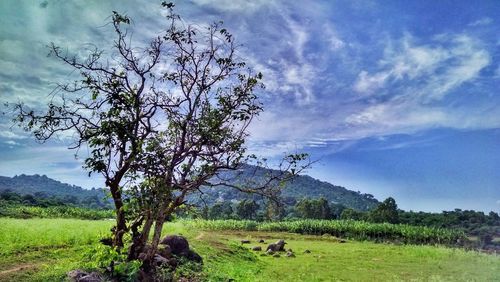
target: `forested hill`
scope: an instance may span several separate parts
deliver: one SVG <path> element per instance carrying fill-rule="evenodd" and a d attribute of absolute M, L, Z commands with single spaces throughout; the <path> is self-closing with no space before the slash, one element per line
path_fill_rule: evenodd
<path fill-rule="evenodd" d="M 23 175 L 11 177 L 6 177 L 0 176 L 0 192 L 7 190 L 23 195 L 29 194 L 41 197 L 56 197 L 66 202 L 88 206 L 92 202 L 99 203 L 99 202 L 105 203 L 104 197 L 107 191 L 100 189 L 93 189 L 89 190 L 73 185 L 66 184 L 47 177 L 44 175 Z M 317 198 L 324 197 L 331 203 L 341 204 L 347 207 L 362 211 L 366 211 L 375 207 L 380 203 L 371 195 L 352 191 L 343 187 L 324 182 L 305 175 L 300 175 L 292 181 L 287 183 L 282 192 L 282 197 L 288 205 L 293 205 L 302 198 Z M 231 201 L 235 202 L 244 199 L 252 198 L 258 201 L 263 201 L 259 196 L 242 193 L 232 188 L 226 187 L 218 187 L 214 188 L 203 188 L 202 200 L 209 205 L 213 205 L 216 201 Z M 260 168 L 256 171 L 254 167 L 246 166 L 244 171 L 236 181 L 241 183 L 245 182 L 245 178 L 251 178 L 255 181 L 269 173 L 273 173 L 272 170 Z M 201 203 L 200 195 L 194 195 L 190 197 L 190 202 L 195 203 Z"/>
<path fill-rule="evenodd" d="M 106 191 L 102 189 L 84 189 L 78 186 L 64 183 L 50 178 L 44 175 L 26 175 L 22 174 L 14 177 L 8 177 L 0 176 L 0 192 L 9 191 L 22 195 L 33 195 L 42 198 L 54 197 L 66 203 L 87 206 L 101 206 L 106 205 L 108 201 L 104 199 L 106 194 Z"/>
<path fill-rule="evenodd" d="M 281 195 L 287 205 L 292 206 L 301 199 L 305 198 L 316 199 L 322 197 L 326 198 L 331 203 L 340 204 L 346 207 L 362 211 L 367 211 L 376 207 L 380 202 L 371 195 L 353 191 L 330 183 L 318 180 L 306 175 L 299 175 L 292 181 L 286 183 L 282 191 Z M 228 187 L 217 187 L 213 188 L 206 188 L 202 189 L 203 194 L 190 198 L 190 202 L 198 203 L 202 201 L 210 205 L 218 201 L 238 201 L 242 199 L 253 199 L 257 201 L 262 201 L 262 197 L 255 195 L 249 195 Z M 259 182 L 259 178 L 264 179 L 268 174 L 277 172 L 269 169 L 260 168 L 256 170 L 251 166 L 243 166 L 243 173 L 238 174 L 240 179 L 232 181 L 244 186 L 244 178 L 257 178 L 253 181 Z"/>

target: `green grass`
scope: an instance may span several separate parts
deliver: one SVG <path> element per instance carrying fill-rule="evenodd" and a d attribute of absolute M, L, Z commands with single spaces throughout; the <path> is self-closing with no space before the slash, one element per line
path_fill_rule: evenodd
<path fill-rule="evenodd" d="M 188 238 L 191 246 L 204 257 L 203 277 L 210 281 L 227 281 L 231 278 L 237 281 L 437 281 L 500 281 L 500 257 L 442 247 L 386 244 L 352 241 L 341 243 L 333 236 L 317 236 L 278 232 L 223 230 L 202 230 L 182 222 L 168 223 L 163 232 L 182 234 Z M 30 219 L 24 220 L 0 218 L 0 281 L 62 281 L 67 271 L 82 267 L 82 254 L 92 246 L 103 235 L 107 235 L 113 221 L 93 221 L 62 219 Z M 293 249 L 296 258 L 260 256 L 261 252 L 253 252 L 249 248 L 256 245 L 264 246 L 278 239 L 285 239 L 288 243 L 286 247 Z M 242 239 L 248 239 L 253 242 L 249 245 L 242 245 L 238 242 Z M 7 273 L 2 273 L 20 266 L 25 268 Z M 257 244 L 258 239 L 265 239 L 267 244 Z M 304 249 L 312 250 L 310 254 L 303 254 Z"/>

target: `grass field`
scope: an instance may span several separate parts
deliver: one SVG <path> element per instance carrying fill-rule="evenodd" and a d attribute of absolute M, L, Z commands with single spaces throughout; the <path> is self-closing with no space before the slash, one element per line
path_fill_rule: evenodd
<path fill-rule="evenodd" d="M 330 236 L 316 236 L 277 232 L 220 230 L 215 231 L 189 227 L 181 222 L 167 224 L 165 233 L 180 233 L 188 237 L 193 248 L 204 257 L 204 277 L 211 281 L 227 281 L 231 278 L 237 281 L 500 281 L 500 257 L 455 249 L 429 246 L 379 244 L 368 242 L 349 241 L 341 244 L 337 238 Z M 102 236 L 106 234 L 113 223 L 112 221 L 91 221 L 68 219 L 29 219 L 25 220 L 0 218 L 0 281 L 61 281 L 69 270 L 82 267 L 82 254 Z M 287 240 L 287 248 L 291 248 L 297 254 L 295 258 L 263 256 L 249 249 L 253 246 L 266 244 L 255 243 L 260 239 L 264 239 L 266 243 L 281 239 Z M 241 239 L 248 239 L 253 242 L 247 246 L 239 243 Z M 305 249 L 311 250 L 310 254 L 303 254 Z"/>

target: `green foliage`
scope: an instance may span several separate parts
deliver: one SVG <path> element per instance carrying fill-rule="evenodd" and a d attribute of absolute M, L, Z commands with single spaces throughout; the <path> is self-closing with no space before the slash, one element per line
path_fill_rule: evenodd
<path fill-rule="evenodd" d="M 281 192 L 281 196 L 284 201 L 286 207 L 292 207 L 301 199 L 318 199 L 322 197 L 326 199 L 330 204 L 335 203 L 350 208 L 363 211 L 368 211 L 376 207 L 380 203 L 371 195 L 349 190 L 343 187 L 334 185 L 330 183 L 318 180 L 306 175 L 298 175 L 291 181 L 284 183 Z M 206 203 L 210 206 L 214 204 L 222 198 L 225 201 L 241 200 L 244 199 L 256 201 L 261 207 L 265 207 L 265 201 L 257 195 L 250 195 L 228 187 L 219 187 L 213 188 L 207 187 L 203 187 L 203 201 L 196 195 L 190 196 L 189 201 L 200 206 Z M 224 179 L 233 179 L 232 184 L 244 187 L 250 181 L 255 183 L 264 182 L 267 176 L 278 173 L 276 171 L 264 168 L 255 169 L 253 166 L 247 165 L 237 172 L 237 177 L 235 177 L 236 172 L 229 171 L 222 175 Z"/>
<path fill-rule="evenodd" d="M 389 197 L 382 203 L 377 206 L 374 210 L 370 211 L 369 216 L 369 220 L 370 222 L 381 223 L 385 222 L 392 223 L 398 223 L 399 219 L 397 205 L 395 201 L 392 197 Z"/>
<path fill-rule="evenodd" d="M 83 257 L 84 267 L 91 270 L 98 269 L 111 269 L 111 275 L 121 281 L 136 281 L 138 272 L 142 264 L 140 261 L 136 260 L 127 261 L 127 252 L 124 248 L 117 252 L 113 247 L 98 244 L 89 247 L 85 252 Z"/>
<path fill-rule="evenodd" d="M 246 219 L 255 220 L 257 217 L 257 213 L 259 209 L 259 205 L 254 201 L 246 200 L 246 199 L 239 202 L 236 207 L 236 215 L 241 219 Z"/>
<path fill-rule="evenodd" d="M 228 219 L 232 218 L 233 214 L 233 209 L 230 203 L 228 202 L 218 202 L 211 207 L 209 211 L 209 218 L 212 219 Z"/>
<path fill-rule="evenodd" d="M 328 219 L 332 218 L 332 215 L 328 201 L 323 197 L 317 199 L 303 199 L 297 203 L 295 207 L 297 214 L 300 218 L 309 219 Z"/>
<path fill-rule="evenodd" d="M 83 219 L 94 220 L 109 219 L 114 217 L 114 210 L 100 210 L 67 206 L 61 206 L 41 207 L 7 204 L 4 202 L 0 201 L 0 217 L 23 218 L 21 219 L 34 218 L 64 218 Z"/>
<path fill-rule="evenodd" d="M 348 208 L 346 209 L 345 209 L 341 212 L 340 219 L 345 220 L 357 220 L 355 221 L 365 220 L 366 218 L 366 213 L 364 212 L 359 211 L 352 209 Z"/>
<path fill-rule="evenodd" d="M 96 209 L 111 208 L 110 202 L 106 199 L 107 195 L 104 189 L 84 189 L 80 187 L 59 182 L 44 175 L 23 175 L 11 177 L 6 177 L 0 176 L 0 198 L 16 204 L 32 205 L 45 207 L 57 205 L 69 205 Z"/>

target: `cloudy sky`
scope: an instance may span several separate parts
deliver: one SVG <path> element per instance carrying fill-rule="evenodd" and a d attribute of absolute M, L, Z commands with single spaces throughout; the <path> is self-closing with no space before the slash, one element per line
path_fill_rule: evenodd
<path fill-rule="evenodd" d="M 392 195 L 403 209 L 438 211 L 456 208 L 500 211 L 500 18 L 500 1 L 351 1 L 193 0 L 177 2 L 176 8 L 186 22 L 201 25 L 221 20 L 242 46 L 238 52 L 254 69 L 263 73 L 266 89 L 259 94 L 265 106 L 265 111 L 251 127 L 250 149 L 263 156 L 276 157 L 287 151 L 306 151 L 319 161 L 308 173 L 314 177 L 361 192 L 374 194 L 379 200 Z M 165 26 L 159 1 L 67 1 L 59 0 L 33 1 L 3 0 L 0 4 L 0 100 L 1 104 L 22 101 L 41 110 L 56 82 L 66 81 L 72 77 L 71 71 L 47 55 L 46 45 L 51 42 L 78 51 L 92 43 L 107 49 L 113 41 L 108 18 L 113 10 L 128 14 L 134 21 L 134 40 L 142 41 L 158 33 Z M 63 141 L 38 144 L 10 123 L 11 112 L 4 106 L 0 118 L 0 175 L 11 176 L 18 174 L 44 174 L 56 179 L 88 188 L 101 186 L 99 179 L 86 177 L 72 151 L 67 150 Z"/>

